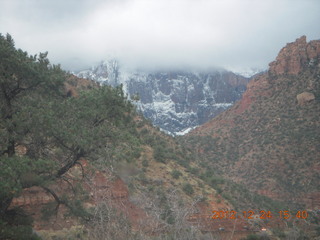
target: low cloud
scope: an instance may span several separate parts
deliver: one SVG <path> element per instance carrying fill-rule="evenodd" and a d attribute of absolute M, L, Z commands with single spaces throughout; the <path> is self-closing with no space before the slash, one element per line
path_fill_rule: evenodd
<path fill-rule="evenodd" d="M 160 1 L 154 0 L 91 1 L 87 0 L 51 1 L 29 0 L 22 1 L 14 0 L 0 0 L 0 32 L 12 34 L 18 47 L 32 54 L 40 52 L 49 51 L 49 58 L 55 63 L 61 63 L 63 67 L 69 70 L 77 70 L 85 68 L 103 59 L 115 57 L 132 66 L 151 65 L 157 65 L 165 67 L 176 66 L 210 67 L 247 68 L 266 68 L 269 62 L 273 60 L 279 51 L 287 42 L 291 42 L 302 35 L 307 35 L 309 40 L 320 38 L 320 33 L 318 29 L 320 1 L 314 0 L 271 0 L 267 1 L 237 0 L 164 0 Z"/>

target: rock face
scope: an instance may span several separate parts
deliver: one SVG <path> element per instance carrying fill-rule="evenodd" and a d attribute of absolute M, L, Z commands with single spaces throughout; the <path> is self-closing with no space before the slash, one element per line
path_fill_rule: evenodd
<path fill-rule="evenodd" d="M 181 134 L 191 129 L 208 121 L 218 114 L 233 105 L 235 101 L 239 100 L 245 90 L 249 79 L 224 70 L 205 72 L 167 71 L 129 71 L 120 66 L 115 60 L 103 62 L 98 66 L 91 70 L 83 71 L 77 74 L 79 77 L 83 77 L 95 80 L 104 84 L 115 86 L 123 83 L 124 92 L 131 96 L 139 95 L 140 100 L 136 102 L 139 110 L 143 113 L 145 117 L 151 120 L 153 124 L 172 134 Z"/>
<path fill-rule="evenodd" d="M 309 65 L 313 65 L 318 63 L 318 57 L 320 53 L 320 41 L 310 41 L 308 44 L 306 41 L 306 36 L 302 36 L 292 43 L 288 43 L 285 47 L 281 49 L 275 61 L 269 64 L 270 68 L 269 72 L 274 75 L 289 74 L 296 75 L 302 71 L 305 66 Z"/>

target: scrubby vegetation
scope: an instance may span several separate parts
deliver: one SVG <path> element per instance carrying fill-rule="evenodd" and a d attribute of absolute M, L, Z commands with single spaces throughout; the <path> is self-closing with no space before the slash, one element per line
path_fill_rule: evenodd
<path fill-rule="evenodd" d="M 311 69 L 295 78 L 290 77 L 272 78 L 273 86 L 279 90 L 289 86 L 285 92 L 273 92 L 269 86 L 266 94 L 259 94 L 250 108 L 254 110 L 250 116 L 244 113 L 228 118 L 232 124 L 201 134 L 173 138 L 162 133 L 147 120 L 136 112 L 135 108 L 123 93 L 122 86 L 114 88 L 107 86 L 90 85 L 77 89 L 77 80 L 58 66 L 50 64 L 46 52 L 34 57 L 15 47 L 12 37 L 0 35 L 0 221 L 0 239 L 40 239 L 32 228 L 32 219 L 20 208 L 10 208 L 13 199 L 19 197 L 25 189 L 37 186 L 52 196 L 55 201 L 48 203 L 42 211 L 42 219 L 49 222 L 62 205 L 67 209 L 65 216 L 74 216 L 84 227 L 70 232 L 55 239 L 167 239 L 205 239 L 215 237 L 202 234 L 200 223 L 192 224 L 187 220 L 199 214 L 199 203 L 211 210 L 209 202 L 219 207 L 243 211 L 257 209 L 275 212 L 286 209 L 302 209 L 303 205 L 290 201 L 279 202 L 257 193 L 261 189 L 272 186 L 276 193 L 292 194 L 318 190 L 319 175 L 303 170 L 312 168 L 316 163 L 318 150 L 314 147 L 320 141 L 318 132 L 319 120 L 319 88 L 319 70 Z M 111 174 L 110 179 L 122 179 L 128 187 L 130 203 L 135 203 L 148 217 L 149 229 L 134 229 L 132 222 L 107 199 L 86 207 L 82 204 L 93 196 L 80 185 L 89 179 L 90 173 L 95 172 Z M 307 88 L 311 84 L 317 100 L 312 105 L 300 106 L 289 97 Z M 307 239 L 304 233 L 290 222 L 287 231 L 273 228 L 273 235 L 281 239 L 295 234 Z M 70 194 L 58 193 L 51 184 L 64 182 L 70 185 Z M 319 224 L 319 215 L 310 213 L 310 224 Z M 245 239 L 268 239 L 264 235 L 252 234 Z M 88 160 L 90 167 L 84 171 L 82 159 Z M 80 172 L 71 172 L 75 166 L 79 166 Z M 281 172 L 269 166 L 280 166 Z M 66 174 L 74 176 L 76 180 L 70 180 Z"/>
<path fill-rule="evenodd" d="M 318 191 L 319 187 L 319 174 L 310 166 L 316 166 L 319 152 L 317 148 L 320 142 L 318 129 L 320 121 L 319 116 L 320 107 L 318 98 L 309 103 L 301 105 L 297 101 L 297 95 L 302 92 L 307 91 L 317 96 L 320 90 L 319 79 L 319 68 L 307 68 L 297 76 L 277 76 L 272 78 L 265 75 L 260 77 L 269 83 L 258 91 L 250 98 L 255 99 L 244 113 L 236 113 L 239 103 L 229 110 L 223 113 L 215 119 L 215 124 L 228 118 L 228 123 L 214 125 L 210 131 L 206 130 L 197 134 L 192 134 L 181 139 L 181 144 L 198 149 L 196 159 L 201 159 L 202 176 L 208 182 L 213 181 L 203 175 L 218 176 L 223 176 L 231 180 L 237 179 L 246 186 L 250 186 L 251 191 L 256 192 L 262 189 L 273 189 L 273 194 L 277 194 L 283 199 L 287 199 L 292 208 L 299 208 L 299 202 L 289 200 L 303 195 L 307 192 Z M 209 168 L 211 172 L 207 175 Z"/>

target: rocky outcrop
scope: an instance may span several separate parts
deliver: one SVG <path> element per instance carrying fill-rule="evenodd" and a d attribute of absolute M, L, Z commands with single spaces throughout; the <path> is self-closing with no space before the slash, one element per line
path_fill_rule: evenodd
<path fill-rule="evenodd" d="M 296 75 L 300 73 L 304 68 L 306 66 L 311 65 L 315 65 L 319 63 L 320 47 L 320 41 L 311 41 L 307 44 L 306 36 L 302 36 L 292 43 L 288 43 L 285 47 L 281 49 L 275 61 L 274 61 L 269 64 L 270 68 L 269 73 L 275 75 L 287 74 Z"/>
<path fill-rule="evenodd" d="M 302 93 L 297 95 L 297 100 L 299 105 L 303 105 L 314 100 L 315 100 L 315 95 L 312 93 L 308 92 L 304 92 Z"/>

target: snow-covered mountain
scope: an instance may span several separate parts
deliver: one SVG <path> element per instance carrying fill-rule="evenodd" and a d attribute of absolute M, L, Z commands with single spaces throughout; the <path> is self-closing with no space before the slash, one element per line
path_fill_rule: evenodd
<path fill-rule="evenodd" d="M 124 92 L 130 97 L 138 95 L 140 99 L 136 104 L 139 110 L 141 110 L 145 117 L 151 120 L 154 125 L 158 126 L 163 130 L 171 134 L 177 135 L 181 135 L 186 133 L 193 128 L 206 122 L 218 114 L 233 105 L 235 101 L 239 100 L 242 94 L 246 89 L 246 85 L 249 79 L 225 70 L 219 70 L 202 72 L 186 71 L 163 71 L 129 70 L 122 66 L 120 66 L 116 60 L 103 61 L 103 62 L 89 70 L 82 71 L 76 74 L 80 77 L 92 79 L 101 83 L 116 86 L 122 84 Z"/>

